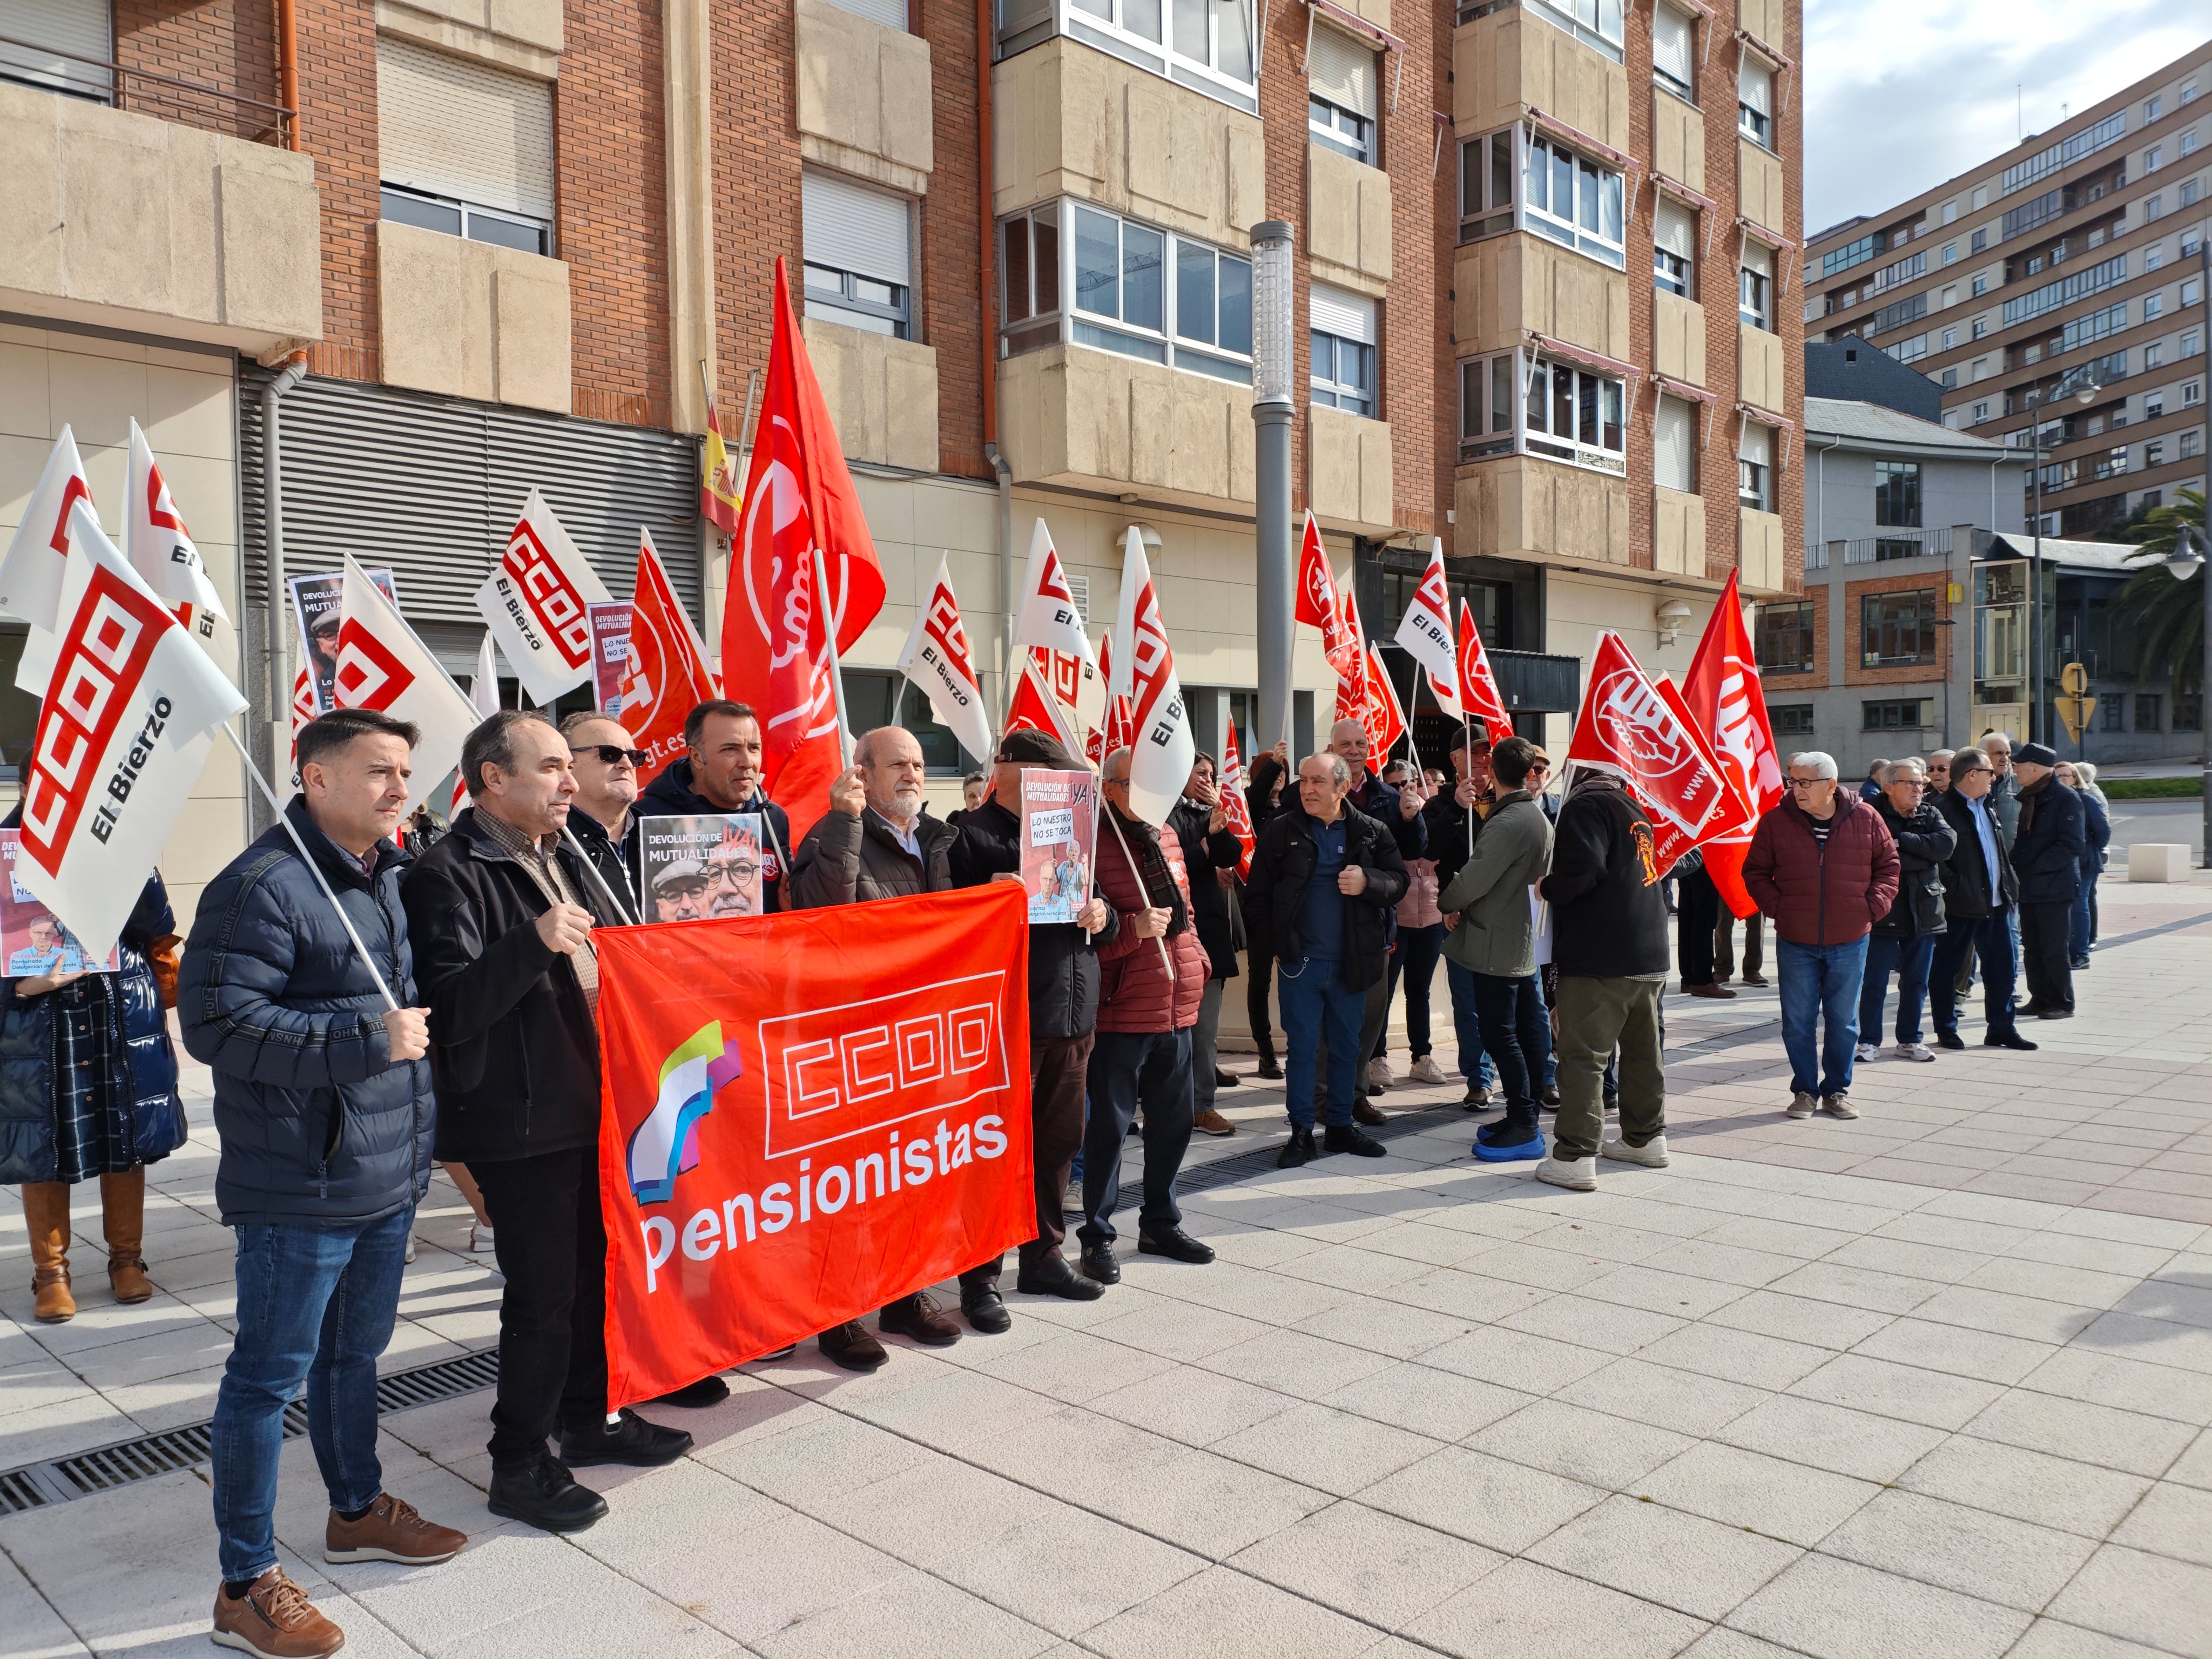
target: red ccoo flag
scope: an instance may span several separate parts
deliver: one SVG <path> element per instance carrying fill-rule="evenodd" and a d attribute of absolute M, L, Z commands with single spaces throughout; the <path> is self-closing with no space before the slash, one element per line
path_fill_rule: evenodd
<path fill-rule="evenodd" d="M 1236 836 L 1241 849 L 1236 872 L 1239 879 L 1248 878 L 1256 846 L 1256 836 L 1245 793 L 1246 785 L 1235 725 L 1232 720 L 1225 728 L 1224 752 L 1218 775 L 1221 801 L 1231 832 Z"/>
<path fill-rule="evenodd" d="M 1490 740 L 1498 741 L 1512 732 L 1511 719 L 1498 688 L 1473 619 L 1470 605 L 1462 599 L 1457 635 L 1460 704 L 1463 717 L 1482 720 Z"/>
<path fill-rule="evenodd" d="M 1733 571 L 1708 623 L 1681 689 L 1686 705 L 1713 749 L 1724 775 L 1750 810 L 1747 824 L 1705 844 L 1705 867 L 1734 915 L 1750 917 L 1757 908 L 1742 882 L 1741 869 L 1759 817 L 1778 806 L 1784 793 L 1781 759 L 1773 738 L 1753 642 L 1743 623 L 1737 573 Z"/>

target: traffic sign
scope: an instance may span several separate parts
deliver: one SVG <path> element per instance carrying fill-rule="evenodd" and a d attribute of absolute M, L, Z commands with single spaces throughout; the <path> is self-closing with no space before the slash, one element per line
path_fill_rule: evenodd
<path fill-rule="evenodd" d="M 2087 677 L 2085 667 L 2078 662 L 2067 664 L 2062 671 L 2061 682 L 2063 691 L 2070 697 L 2080 698 L 2087 691 Z"/>
<path fill-rule="evenodd" d="M 2097 706 L 2097 698 L 2075 696 L 2063 696 L 2054 700 L 2056 709 L 2070 738 L 2078 744 Z"/>

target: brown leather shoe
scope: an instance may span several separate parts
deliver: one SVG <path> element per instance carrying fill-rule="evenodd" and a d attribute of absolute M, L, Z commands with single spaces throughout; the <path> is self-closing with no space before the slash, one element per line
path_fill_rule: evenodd
<path fill-rule="evenodd" d="M 1354 1121 L 1358 1124 L 1369 1126 L 1382 1125 L 1389 1121 L 1387 1115 L 1364 1097 L 1355 1098 L 1353 1112 Z"/>
<path fill-rule="evenodd" d="M 332 1563 L 380 1560 L 412 1565 L 432 1565 L 448 1560 L 459 1553 L 468 1541 L 465 1533 L 428 1522 L 410 1504 L 387 1493 L 380 1494 L 367 1515 L 349 1522 L 333 1510 L 326 1523 L 325 1560 Z"/>
<path fill-rule="evenodd" d="M 23 1182 L 21 1192 L 33 1265 L 34 1315 L 41 1322 L 64 1322 L 74 1317 L 76 1309 L 71 1291 L 67 1253 L 70 1237 L 70 1187 L 63 1182 Z"/>
<path fill-rule="evenodd" d="M 147 1276 L 143 1254 L 145 1172 L 143 1166 L 125 1172 L 102 1175 L 100 1179 L 103 1212 L 103 1231 L 109 1254 L 108 1273 L 117 1302 L 128 1304 L 150 1300 L 155 1288 Z"/>
<path fill-rule="evenodd" d="M 289 1580 L 280 1567 L 271 1567 L 254 1581 L 244 1596 L 234 1600 L 219 1587 L 210 1636 L 215 1644 L 257 1656 L 257 1659 L 325 1659 L 343 1646 L 344 1633 L 315 1608 L 302 1589 Z"/>
<path fill-rule="evenodd" d="M 819 1334 L 817 1340 L 822 1353 L 844 1370 L 871 1373 L 887 1362 L 887 1351 L 860 1321 L 854 1320 Z"/>
<path fill-rule="evenodd" d="M 879 1316 L 879 1328 L 887 1334 L 904 1335 L 926 1346 L 937 1347 L 950 1346 L 961 1339 L 962 1328 L 941 1310 L 929 1293 L 919 1291 L 884 1306 Z"/>
<path fill-rule="evenodd" d="M 1194 1129 L 1207 1135 L 1227 1136 L 1236 1133 L 1235 1126 L 1217 1109 L 1209 1109 L 1194 1115 L 1193 1124 Z"/>
<path fill-rule="evenodd" d="M 1686 988 L 1688 994 L 1694 997 L 1714 1000 L 1734 1000 L 1737 993 L 1717 983 L 1707 984 Z"/>

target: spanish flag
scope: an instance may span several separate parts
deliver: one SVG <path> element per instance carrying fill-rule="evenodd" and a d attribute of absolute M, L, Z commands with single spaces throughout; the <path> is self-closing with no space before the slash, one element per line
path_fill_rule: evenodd
<path fill-rule="evenodd" d="M 700 514 L 726 535 L 734 534 L 738 530 L 742 499 L 733 459 L 724 441 L 714 398 L 710 395 L 708 402 L 706 440 L 702 453 L 703 471 L 700 501 Z"/>

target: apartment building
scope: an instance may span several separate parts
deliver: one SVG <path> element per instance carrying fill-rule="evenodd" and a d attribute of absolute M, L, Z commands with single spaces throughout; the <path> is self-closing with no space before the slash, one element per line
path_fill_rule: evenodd
<path fill-rule="evenodd" d="M 469 672 L 482 630 L 471 599 L 533 483 L 618 594 L 644 528 L 713 639 L 728 557 L 695 513 L 708 392 L 736 435 L 768 349 L 773 260 L 788 259 L 810 345 L 889 576 L 890 603 L 846 663 L 855 720 L 919 720 L 933 769 L 955 775 L 964 757 L 890 671 L 921 589 L 947 556 L 989 692 L 1005 683 L 1007 599 L 1035 518 L 1047 520 L 1096 630 L 1110 618 L 1125 530 L 1141 526 L 1203 745 L 1255 714 L 1252 226 L 1280 218 L 1296 229 L 1294 507 L 1311 508 L 1382 638 L 1439 537 L 1518 710 L 1560 743 L 1592 639 L 1613 627 L 1654 666 L 1683 667 L 1708 599 L 1739 568 L 1748 595 L 1793 590 L 1802 569 L 1802 322 L 1788 293 L 1800 235 L 1799 14 L 1794 2 L 1480 0 L 1415 13 L 1401 0 L 37 0 L 0 33 L 0 531 L 17 519 L 54 433 L 73 427 L 107 519 L 118 518 L 126 416 L 144 425 L 238 623 L 213 642 L 253 699 L 265 756 L 280 754 L 286 690 L 269 665 L 273 574 L 332 569 L 345 551 L 392 571 L 402 607 L 455 672 Z M 258 821 L 240 779 L 215 763 L 166 866 L 185 902 Z M 1310 636 L 1296 650 L 1295 743 L 1325 722 L 1334 682 Z M 19 755 L 30 709 L 0 715 L 0 753 Z"/>
<path fill-rule="evenodd" d="M 2039 484 L 2045 537 L 2089 537 L 2205 483 L 2205 300 L 2199 252 L 2212 207 L 2212 44 L 2206 45 L 2045 132 L 1894 208 L 1829 228 L 1808 240 L 1804 317 L 1808 339 L 1839 342 L 1854 336 L 1925 374 L 1940 388 L 1945 425 L 2041 455 L 2039 470 L 2022 473 L 2029 512 Z"/>

